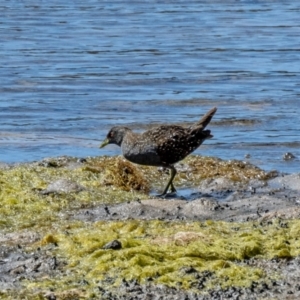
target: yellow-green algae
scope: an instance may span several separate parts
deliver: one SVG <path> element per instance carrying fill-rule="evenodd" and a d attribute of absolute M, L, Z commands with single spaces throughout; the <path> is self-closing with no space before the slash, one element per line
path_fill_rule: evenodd
<path fill-rule="evenodd" d="M 48 226 L 54 222 L 58 222 L 60 218 L 60 212 L 86 207 L 90 207 L 100 203 L 113 203 L 133 200 L 138 198 L 142 199 L 147 198 L 147 194 L 134 190 L 135 186 L 129 187 L 135 176 L 133 165 L 133 174 L 129 173 L 128 177 L 133 179 L 125 180 L 126 188 L 129 192 L 125 193 L 118 185 L 114 186 L 106 182 L 110 178 L 107 174 L 115 169 L 118 171 L 115 167 L 121 159 L 119 158 L 100 158 L 98 159 L 91 159 L 75 168 L 70 169 L 64 166 L 47 166 L 36 164 L 26 164 L 0 170 L 0 228 L 12 230 L 37 226 Z M 83 191 L 79 192 L 42 194 L 41 192 L 51 183 L 62 178 L 76 182 L 85 188 Z M 95 171 L 98 161 L 103 163 L 103 166 Z M 114 161 L 114 165 L 110 165 L 110 161 Z M 147 189 L 146 182 L 144 191 Z"/>
<path fill-rule="evenodd" d="M 66 158 L 67 164 L 62 160 L 53 160 L 44 164 L 40 163 L 20 165 L 6 169 L 0 170 L 0 229 L 8 229 L 27 228 L 37 226 L 48 226 L 54 222 L 59 222 L 61 212 L 97 205 L 103 203 L 115 203 L 147 198 L 150 186 L 157 190 L 161 190 L 169 178 L 169 174 L 163 174 L 153 167 L 133 165 L 121 157 L 97 157 L 87 159 L 86 163 L 70 167 L 69 163 L 73 160 Z M 230 179 L 244 182 L 254 178 L 267 179 L 271 175 L 252 165 L 239 161 L 223 161 L 215 158 L 195 156 L 190 156 L 181 163 L 184 167 L 177 175 L 174 182 L 176 186 L 197 186 L 204 178 L 215 178 L 225 176 Z M 41 193 L 50 183 L 63 178 L 75 182 L 86 189 L 79 192 L 43 194 Z"/>
<path fill-rule="evenodd" d="M 262 280 L 266 281 L 270 280 L 264 270 L 240 263 L 250 258 L 264 259 L 279 258 L 290 258 L 300 255 L 300 220 L 283 221 L 275 219 L 266 223 L 251 222 L 241 223 L 233 223 L 217 221 L 196 222 L 152 221 L 104 221 L 92 223 L 73 222 L 58 229 L 54 229 L 32 247 L 41 247 L 54 242 L 58 245 L 52 253 L 60 259 L 65 259 L 67 263 L 65 275 L 60 277 L 52 278 L 42 278 L 34 282 L 25 281 L 22 295 L 41 297 L 51 290 L 61 299 L 71 299 L 68 290 L 74 297 L 74 292 L 80 293 L 79 299 L 92 299 L 98 286 L 108 290 L 119 285 L 124 277 L 129 280 L 136 279 L 143 284 L 151 277 L 154 283 L 160 283 L 185 289 L 193 290 L 197 283 L 197 278 L 192 274 L 186 274 L 183 268 L 192 267 L 199 272 L 209 271 L 214 275 L 207 279 L 205 288 L 200 292 L 204 292 L 218 286 L 224 288 L 230 286 L 249 287 L 252 282 Z M 122 250 L 105 250 L 101 248 L 113 239 L 118 239 L 122 244 Z M 82 287 L 83 279 L 87 283 Z M 279 275 L 274 274 L 273 278 Z"/>
<path fill-rule="evenodd" d="M 240 224 L 221 222 L 181 222 L 143 221 L 130 220 L 126 221 L 86 223 L 78 221 L 65 220 L 65 213 L 74 211 L 81 208 L 91 207 L 104 203 L 114 203 L 149 198 L 148 193 L 150 187 L 159 189 L 163 187 L 169 176 L 152 167 L 132 165 L 120 157 L 87 158 L 85 163 L 72 165 L 58 162 L 54 159 L 46 164 L 40 163 L 20 165 L 0 170 L 0 227 L 3 232 L 29 230 L 41 234 L 41 240 L 29 247 L 31 252 L 40 247 L 46 247 L 50 243 L 58 244 L 52 251 L 58 258 L 67 262 L 63 276 L 23 282 L 24 290 L 16 292 L 3 292 L 2 299 L 41 299 L 47 291 L 52 290 L 57 294 L 58 299 L 89 299 L 93 297 L 95 287 L 100 284 L 106 288 L 110 285 L 117 286 L 123 278 L 136 279 L 143 283 L 151 277 L 155 282 L 192 290 L 197 280 L 192 274 L 185 274 L 183 268 L 192 266 L 200 272 L 206 270 L 211 271 L 213 275 L 206 283 L 206 289 L 217 286 L 248 286 L 253 282 L 265 277 L 264 270 L 243 265 L 238 262 L 252 257 L 261 258 L 289 258 L 299 255 L 299 246 L 300 220 L 286 221 L 286 226 L 280 226 L 280 222 L 273 221 L 269 224 L 248 223 Z M 182 162 L 178 174 L 175 179 L 176 186 L 196 186 L 205 178 L 225 177 L 237 181 L 245 182 L 253 178 L 266 179 L 273 175 L 240 161 L 224 161 L 217 159 L 192 156 Z M 50 183 L 63 178 L 75 182 L 85 188 L 79 192 L 41 194 Z M 114 239 L 119 239 L 124 247 L 120 250 L 104 250 L 102 245 Z M 88 283 L 83 289 L 80 284 L 81 279 L 86 279 Z M 105 281 L 109 277 L 113 281 Z"/>

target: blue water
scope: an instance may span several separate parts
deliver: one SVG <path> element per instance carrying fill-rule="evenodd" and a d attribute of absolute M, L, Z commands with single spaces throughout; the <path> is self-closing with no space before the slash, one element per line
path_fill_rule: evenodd
<path fill-rule="evenodd" d="M 45 157 L 62 155 L 87 156 L 120 154 L 120 150 L 113 145 L 101 150 L 97 148 L 111 126 L 117 124 L 126 124 L 138 130 L 146 129 L 148 124 L 193 122 L 211 107 L 218 106 L 218 113 L 209 127 L 215 136 L 198 149 L 195 153 L 229 159 L 243 159 L 247 153 L 251 155 L 249 161 L 269 170 L 274 169 L 285 172 L 298 172 L 300 155 L 300 119 L 298 110 L 300 91 L 300 1 L 288 1 L 108 1 L 49 0 L 45 1 L 0 1 L 0 161 L 7 162 L 34 161 Z M 292 161 L 283 161 L 282 156 L 287 152 L 292 152 L 297 158 Z"/>

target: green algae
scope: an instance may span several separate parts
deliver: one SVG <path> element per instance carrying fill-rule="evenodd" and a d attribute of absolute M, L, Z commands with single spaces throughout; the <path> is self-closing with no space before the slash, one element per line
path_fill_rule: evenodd
<path fill-rule="evenodd" d="M 54 222 L 59 222 L 61 212 L 98 205 L 102 203 L 115 203 L 142 199 L 146 199 L 151 186 L 159 190 L 164 186 L 170 176 L 159 171 L 153 167 L 133 165 L 121 157 L 97 157 L 88 159 L 83 163 L 78 163 L 72 158 L 64 158 L 52 159 L 41 163 L 25 164 L 0 170 L 0 214 L 1 218 L 0 229 L 28 228 L 36 226 L 49 226 Z M 223 161 L 215 158 L 190 156 L 180 164 L 186 167 L 175 176 L 175 185 L 180 186 L 198 185 L 203 179 L 208 178 L 226 177 L 232 180 L 245 181 L 255 178 L 262 179 L 268 179 L 271 175 L 254 166 L 238 161 Z M 51 183 L 64 178 L 83 187 L 82 191 L 56 192 L 43 193 Z"/>
<path fill-rule="evenodd" d="M 68 291 L 80 290 L 82 280 L 86 281 L 85 292 L 82 299 L 91 299 L 98 285 L 107 290 L 119 287 L 123 280 L 137 280 L 143 284 L 150 280 L 156 284 L 163 284 L 202 293 L 217 286 L 224 288 L 232 286 L 241 287 L 249 287 L 254 282 L 261 280 L 270 280 L 264 270 L 256 267 L 248 266 L 240 263 L 251 258 L 261 259 L 284 258 L 292 258 L 300 255 L 300 242 L 299 238 L 300 220 L 285 221 L 283 227 L 281 220 L 275 219 L 265 224 L 260 224 L 256 222 L 238 223 L 232 223 L 217 221 L 197 222 L 153 221 L 116 221 L 88 223 L 75 222 L 70 224 L 66 228 L 62 228 L 49 234 L 34 246 L 36 247 L 55 242 L 57 246 L 54 251 L 55 255 L 67 261 L 66 274 L 59 278 L 46 278 L 33 282 L 28 281 L 24 283 L 27 291 L 38 291 L 40 295 L 50 290 L 59 294 Z M 206 281 L 205 286 L 202 290 L 195 289 L 198 280 L 194 273 L 185 272 L 184 269 L 192 267 L 198 275 L 208 270 L 211 275 Z M 122 250 L 105 250 L 102 246 L 114 239 L 118 239 L 122 244 Z M 274 278 L 279 275 L 274 274 Z"/>
<path fill-rule="evenodd" d="M 26 279 L 22 283 L 22 289 L 16 293 L 7 291 L 0 294 L 3 299 L 44 299 L 49 290 L 54 293 L 58 299 L 90 299 L 99 296 L 97 287 L 101 286 L 107 290 L 117 288 L 124 280 L 137 280 L 142 284 L 151 280 L 153 283 L 204 292 L 217 286 L 224 288 L 231 286 L 249 287 L 253 281 L 266 280 L 265 270 L 242 264 L 249 259 L 293 258 L 300 254 L 300 220 L 283 221 L 276 219 L 267 223 L 249 222 L 243 224 L 211 221 L 201 222 L 149 221 L 134 220 L 120 221 L 100 221 L 92 223 L 68 220 L 68 213 L 83 208 L 97 206 L 104 203 L 115 203 L 149 198 L 148 193 L 150 187 L 161 188 L 169 176 L 152 167 L 133 165 L 119 157 L 88 158 L 85 163 L 79 163 L 69 157 L 64 160 L 54 159 L 45 163 L 24 164 L 0 170 L 0 214 L 1 218 L 0 227 L 3 231 L 16 231 L 29 230 L 39 233 L 40 239 L 29 247 L 28 252 L 51 244 L 55 245 L 50 251 L 57 259 L 67 262 L 62 274 L 33 280 Z M 240 161 L 224 161 L 217 159 L 192 156 L 182 162 L 174 183 L 179 186 L 198 185 L 203 179 L 210 178 L 225 177 L 235 181 L 246 182 L 252 179 L 269 179 L 272 175 L 256 167 Z M 51 183 L 62 178 L 76 183 L 84 188 L 79 191 L 62 192 L 58 191 L 44 192 Z M 207 279 L 202 290 L 197 289 L 198 280 L 194 273 L 185 272 L 186 268 L 196 269 L 196 274 L 201 274 L 207 271 L 211 274 Z M 115 238 L 122 243 L 122 250 L 107 250 L 102 247 Z"/>
<path fill-rule="evenodd" d="M 19 229 L 37 226 L 49 226 L 54 222 L 59 221 L 61 212 L 86 207 L 90 207 L 100 203 L 114 203 L 146 198 L 146 193 L 137 191 L 129 185 L 134 181 L 134 174 L 135 167 L 128 172 L 130 180 L 126 187 L 128 192 L 126 193 L 116 185 L 112 187 L 107 185 L 106 181 L 108 177 L 107 172 L 112 171 L 115 167 L 108 164 L 109 158 L 100 158 L 99 161 L 104 162 L 102 169 L 96 172 L 90 169 L 97 167 L 95 159 L 90 159 L 84 164 L 79 164 L 70 169 L 68 164 L 64 165 L 56 164 L 48 162 L 46 166 L 42 164 L 26 164 L 8 168 L 0 171 L 0 181 L 1 185 L 0 190 L 0 214 L 1 218 L 0 225 L 0 229 Z M 53 182 L 61 179 L 65 179 L 81 185 L 84 189 L 81 191 L 59 192 L 43 193 L 47 186 Z M 119 158 L 115 158 L 114 163 L 119 162 Z"/>

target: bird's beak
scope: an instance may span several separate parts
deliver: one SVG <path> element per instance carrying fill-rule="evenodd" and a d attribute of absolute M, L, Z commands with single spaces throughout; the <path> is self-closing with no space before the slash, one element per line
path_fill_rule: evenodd
<path fill-rule="evenodd" d="M 108 144 L 109 144 L 109 140 L 106 138 L 102 143 L 99 148 L 103 148 L 104 147 Z"/>

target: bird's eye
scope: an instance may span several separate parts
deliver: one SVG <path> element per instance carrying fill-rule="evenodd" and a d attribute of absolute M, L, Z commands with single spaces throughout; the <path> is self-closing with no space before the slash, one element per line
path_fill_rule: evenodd
<path fill-rule="evenodd" d="M 110 132 L 108 136 L 109 138 L 113 138 L 114 134 L 113 132 Z"/>

